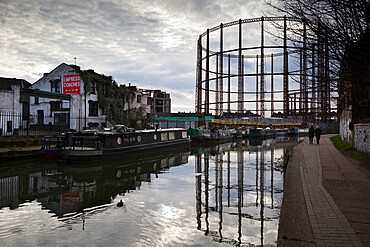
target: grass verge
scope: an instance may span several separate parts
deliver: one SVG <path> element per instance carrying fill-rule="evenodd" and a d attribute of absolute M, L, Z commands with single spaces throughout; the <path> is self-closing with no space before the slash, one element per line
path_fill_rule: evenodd
<path fill-rule="evenodd" d="M 367 169 L 370 169 L 370 154 L 356 150 L 353 146 L 347 143 L 341 139 L 339 135 L 337 135 L 330 138 L 334 145 L 341 153 L 359 161 L 361 165 Z"/>

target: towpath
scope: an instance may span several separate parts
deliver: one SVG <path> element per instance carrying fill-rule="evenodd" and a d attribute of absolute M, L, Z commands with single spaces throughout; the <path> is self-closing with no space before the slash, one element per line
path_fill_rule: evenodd
<path fill-rule="evenodd" d="M 370 171 L 360 166 L 357 161 L 351 160 L 340 153 L 333 145 L 330 139 L 331 135 L 323 135 L 319 144 L 308 144 L 308 137 L 294 148 L 290 158 L 285 176 L 285 189 L 279 224 L 278 246 L 370 246 Z"/>

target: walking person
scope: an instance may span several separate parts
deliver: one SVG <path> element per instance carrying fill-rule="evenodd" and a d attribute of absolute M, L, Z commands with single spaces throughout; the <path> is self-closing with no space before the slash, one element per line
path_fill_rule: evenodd
<path fill-rule="evenodd" d="M 317 126 L 315 130 L 315 134 L 317 142 L 317 144 L 319 144 L 320 138 L 322 132 L 319 126 Z"/>
<path fill-rule="evenodd" d="M 313 140 L 315 133 L 315 131 L 313 125 L 311 125 L 309 129 L 309 134 L 308 132 L 309 140 L 309 144 L 313 144 Z"/>

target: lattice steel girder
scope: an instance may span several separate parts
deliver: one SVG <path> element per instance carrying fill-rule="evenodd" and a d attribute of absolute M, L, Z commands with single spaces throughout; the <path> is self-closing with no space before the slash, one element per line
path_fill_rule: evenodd
<path fill-rule="evenodd" d="M 273 80 L 274 76 L 274 56 L 275 55 L 271 54 L 271 116 L 273 115 L 274 111 L 274 78 Z"/>
<path fill-rule="evenodd" d="M 221 22 L 220 27 L 220 54 L 219 58 L 220 58 L 219 68 L 219 72 L 222 76 L 223 74 L 223 25 Z M 219 83 L 219 91 L 220 89 L 219 98 L 220 105 L 219 108 L 220 114 L 223 114 L 223 81 L 223 77 L 221 77 Z"/>
<path fill-rule="evenodd" d="M 259 55 L 256 55 L 256 113 L 258 116 L 259 110 L 259 84 L 258 86 L 259 82 L 258 83 L 259 74 L 258 66 L 259 64 Z"/>
<path fill-rule="evenodd" d="M 287 117 L 289 114 L 289 97 L 288 93 L 289 89 L 288 86 L 288 62 L 287 43 L 287 18 L 288 17 L 284 16 L 284 32 L 283 47 L 284 45 L 283 51 L 284 55 L 283 60 L 283 74 L 284 72 L 283 79 L 283 91 L 284 89 L 283 98 L 284 100 L 283 105 L 284 117 Z"/>
<path fill-rule="evenodd" d="M 201 35 L 198 40 L 197 49 L 197 75 L 196 90 L 196 103 L 195 105 L 196 109 L 196 113 L 201 113 L 202 109 L 201 107 L 202 101 L 202 59 L 202 52 Z"/>
<path fill-rule="evenodd" d="M 286 118 L 295 108 L 306 121 L 307 114 L 311 112 L 310 116 L 314 116 L 316 110 L 319 114 L 318 118 L 325 120 L 325 110 L 330 113 L 330 87 L 328 69 L 328 50 L 325 45 L 323 30 L 318 37 L 318 44 L 307 49 L 308 43 L 307 28 L 306 21 L 283 16 L 276 18 L 263 17 L 237 21 L 219 25 L 202 34 L 198 43 L 196 106 L 197 111 L 206 114 L 216 111 L 216 115 L 223 115 L 224 102 L 228 113 L 232 111 L 241 113 L 245 111 L 244 106 L 248 106 L 252 112 L 255 108 L 256 113 L 264 116 L 266 112 L 266 107 L 270 106 L 271 116 L 277 109 L 283 112 Z M 254 46 L 244 46 L 242 23 L 260 22 L 260 45 Z M 267 35 L 267 21 L 280 21 L 284 23 L 281 27 L 283 32 L 282 43 L 277 45 L 265 44 Z M 225 27 L 238 25 L 238 46 L 225 49 L 224 45 L 229 43 L 224 34 Z M 294 36 L 289 35 L 292 30 L 287 22 L 293 20 L 299 22 L 302 39 L 296 41 L 301 45 L 289 42 Z M 254 76 L 256 83 L 255 91 L 244 92 L 244 77 L 246 77 L 249 85 Z M 299 53 L 299 68 L 289 71 L 290 59 Z M 244 68 L 244 63 L 248 62 L 257 57 L 255 74 L 249 70 L 245 74 L 244 69 L 249 69 L 249 65 Z M 266 57 L 271 57 L 271 71 L 266 72 Z M 308 54 L 312 52 L 312 68 L 307 66 Z M 271 82 L 271 89 L 266 89 L 266 76 L 270 76 Z M 275 85 L 275 76 L 282 79 L 282 85 Z M 211 39 L 210 33 L 219 30 L 215 40 Z M 224 91 L 223 78 L 227 78 L 227 90 Z M 274 70 L 274 64 L 277 60 L 283 63 Z M 294 83 L 298 77 L 301 85 L 297 88 Z M 295 105 L 292 96 L 294 91 L 296 95 Z M 264 53 L 271 50 L 275 52 L 267 55 Z M 210 47 L 220 47 L 212 51 Z M 224 70 L 224 60 L 228 63 Z M 276 91 L 276 86 L 283 88 Z M 256 102 L 255 106 L 249 102 Z M 315 107 L 319 108 L 318 112 Z M 311 81 L 308 81 L 309 76 Z"/>
<path fill-rule="evenodd" d="M 218 68 L 219 57 L 217 53 L 216 60 L 216 91 L 215 95 L 216 109 L 215 113 L 218 117 L 219 113 L 219 92 L 220 94 L 219 89 L 219 71 L 218 73 L 219 66 Z"/>
<path fill-rule="evenodd" d="M 206 54 L 206 76 L 205 81 L 206 79 L 205 92 L 205 113 L 208 114 L 209 114 L 209 57 L 209 28 L 207 31 L 206 45 L 207 49 Z"/>
<path fill-rule="evenodd" d="M 261 116 L 264 117 L 265 117 L 265 90 L 264 71 L 264 17 L 262 17 L 261 20 L 261 73 L 260 78 L 261 78 L 260 83 L 261 93 L 260 91 Z"/>
<path fill-rule="evenodd" d="M 242 66 L 242 21 L 240 18 L 239 23 L 239 47 L 238 52 L 239 56 L 238 63 L 238 112 L 240 113 L 244 111 L 243 107 L 244 93 L 243 95 L 244 87 L 243 83 Z"/>

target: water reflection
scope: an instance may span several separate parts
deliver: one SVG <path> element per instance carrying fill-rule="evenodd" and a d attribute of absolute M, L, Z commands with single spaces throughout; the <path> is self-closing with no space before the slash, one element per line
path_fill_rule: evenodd
<path fill-rule="evenodd" d="M 83 165 L 76 164 L 70 165 L 58 163 L 54 161 L 7 166 L 0 165 L 0 246 L 5 240 L 5 245 L 21 246 L 30 241 L 35 241 L 36 245 L 59 245 L 71 234 L 58 229 L 82 230 L 90 236 L 73 231 L 75 243 L 86 245 L 109 245 L 120 246 L 145 245 L 160 246 L 167 245 L 209 246 L 224 243 L 234 245 L 275 245 L 283 187 L 283 174 L 275 160 L 281 157 L 286 149 L 292 148 L 297 140 L 285 138 L 267 140 L 253 139 L 217 145 L 198 146 L 172 153 L 153 154 L 130 160 L 120 159 L 103 163 Z M 22 239 L 18 238 L 14 228 L 25 233 Z M 123 198 L 123 207 L 117 207 L 117 202 Z M 104 237 L 108 235 L 117 236 L 113 239 Z M 66 246 L 71 244 L 64 242 Z"/>
<path fill-rule="evenodd" d="M 123 195 L 140 187 L 143 182 L 151 182 L 151 174 L 157 174 L 165 172 L 171 167 L 188 163 L 189 152 L 183 152 L 174 154 L 169 153 L 155 156 L 144 157 L 139 159 L 113 163 L 85 164 L 80 165 L 78 164 L 69 165 L 65 164 L 59 164 L 55 161 L 51 160 L 42 162 L 41 166 L 37 166 L 38 170 L 30 170 L 3 172 L 0 177 L 0 209 L 7 206 L 11 209 L 16 209 L 23 203 L 37 199 L 41 204 L 43 209 L 47 209 L 63 220 L 63 217 L 71 218 L 72 216 L 82 212 L 86 213 L 99 212 L 110 206 L 114 198 L 118 195 Z"/>
<path fill-rule="evenodd" d="M 200 153 L 196 154 L 195 170 L 196 174 L 196 211 L 197 229 L 203 231 L 206 236 L 211 236 L 214 242 L 225 243 L 239 246 L 253 243 L 259 245 L 274 244 L 276 240 L 278 219 L 283 189 L 283 178 L 280 170 L 276 170 L 274 166 L 276 156 L 280 158 L 284 151 L 293 147 L 299 139 L 285 138 L 262 140 L 264 139 L 253 139 L 219 145 L 216 150 L 206 150 L 205 154 Z M 277 172 L 278 180 L 273 180 Z M 255 225 L 258 221 L 259 226 Z"/>

